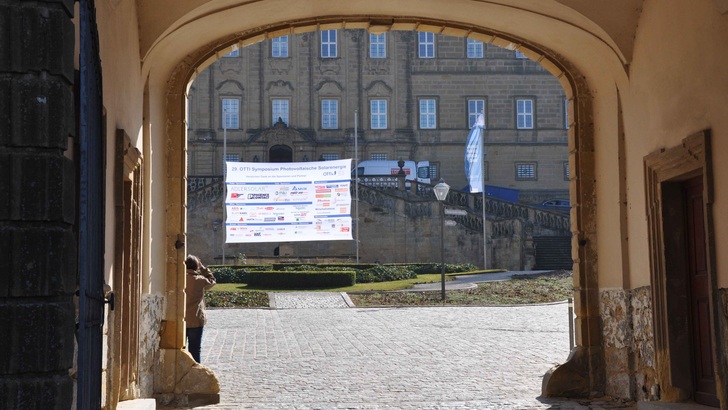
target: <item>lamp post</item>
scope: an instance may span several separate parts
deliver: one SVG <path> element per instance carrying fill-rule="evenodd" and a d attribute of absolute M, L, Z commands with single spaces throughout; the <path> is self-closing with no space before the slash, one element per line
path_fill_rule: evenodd
<path fill-rule="evenodd" d="M 212 256 L 214 261 L 215 254 L 217 250 L 217 233 L 221 225 L 222 221 L 221 219 L 217 219 L 212 222 L 213 232 L 214 232 L 213 236 L 214 240 Z"/>
<path fill-rule="evenodd" d="M 441 236 L 440 240 L 441 262 L 441 298 L 444 302 L 446 298 L 445 285 L 445 275 L 446 271 L 444 259 L 444 219 L 445 215 L 444 210 L 444 204 L 443 202 L 446 198 L 450 188 L 450 186 L 441 178 L 439 183 L 433 187 L 434 194 L 440 204 L 441 212 Z"/>

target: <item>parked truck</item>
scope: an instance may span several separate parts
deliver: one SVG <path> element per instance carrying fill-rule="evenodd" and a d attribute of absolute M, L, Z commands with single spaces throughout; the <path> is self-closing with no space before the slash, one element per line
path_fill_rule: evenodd
<path fill-rule="evenodd" d="M 397 161 L 391 160 L 366 160 L 360 162 L 353 167 L 351 174 L 352 178 L 366 176 L 378 176 L 389 175 L 394 176 L 398 175 L 400 168 Z M 429 184 L 431 183 L 430 176 L 429 161 L 423 161 L 417 162 L 410 160 L 405 160 L 402 169 L 405 173 L 405 180 Z"/>

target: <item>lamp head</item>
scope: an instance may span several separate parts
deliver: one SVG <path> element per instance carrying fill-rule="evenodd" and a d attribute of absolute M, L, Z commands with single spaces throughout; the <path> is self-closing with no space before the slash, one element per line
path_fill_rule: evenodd
<path fill-rule="evenodd" d="M 446 198 L 450 188 L 450 186 L 444 182 L 445 181 L 441 178 L 439 183 L 433 187 L 433 190 L 438 201 L 442 201 Z"/>

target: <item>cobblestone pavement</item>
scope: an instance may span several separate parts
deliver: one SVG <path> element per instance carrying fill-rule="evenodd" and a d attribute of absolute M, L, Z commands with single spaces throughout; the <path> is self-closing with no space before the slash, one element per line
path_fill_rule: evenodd
<path fill-rule="evenodd" d="M 619 406 L 608 402 L 590 403 L 539 398 L 542 376 L 553 365 L 564 362 L 568 354 L 568 316 L 566 303 L 534 306 L 504 307 L 334 308 L 341 305 L 342 294 L 306 294 L 275 295 L 277 309 L 229 309 L 209 310 L 203 341 L 202 362 L 217 374 L 221 383 L 221 403 L 203 408 L 217 409 L 588 409 L 614 408 Z M 324 307 L 316 307 L 316 298 Z"/>

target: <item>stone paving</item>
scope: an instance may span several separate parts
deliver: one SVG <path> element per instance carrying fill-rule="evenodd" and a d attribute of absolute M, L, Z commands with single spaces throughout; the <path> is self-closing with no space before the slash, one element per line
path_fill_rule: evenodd
<path fill-rule="evenodd" d="M 543 374 L 554 365 L 565 362 L 569 351 L 567 303 L 534 306 L 490 307 L 347 308 L 346 296 L 338 293 L 278 294 L 274 295 L 276 309 L 227 309 L 209 310 L 203 338 L 202 363 L 215 371 L 221 381 L 221 402 L 206 409 L 574 409 L 595 409 L 625 407 L 611 402 L 582 402 L 539 398 Z"/>

